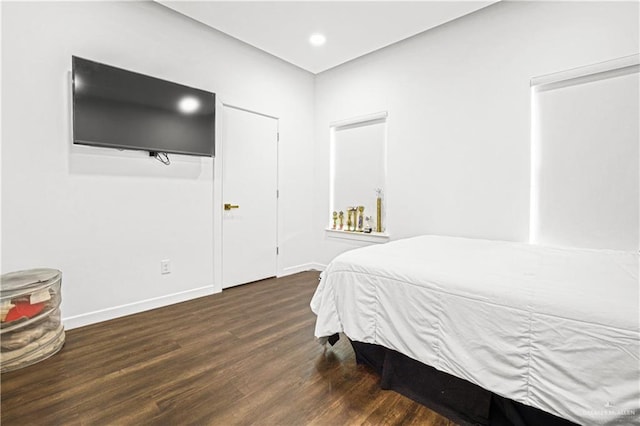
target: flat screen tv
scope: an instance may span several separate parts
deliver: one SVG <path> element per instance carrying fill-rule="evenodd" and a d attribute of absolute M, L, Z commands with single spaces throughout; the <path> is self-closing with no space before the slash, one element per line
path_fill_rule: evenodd
<path fill-rule="evenodd" d="M 148 151 L 152 154 L 167 153 L 214 157 L 215 151 L 215 94 L 210 92 L 167 81 L 73 56 L 72 61 L 73 119 L 73 140 L 75 144 Z"/>

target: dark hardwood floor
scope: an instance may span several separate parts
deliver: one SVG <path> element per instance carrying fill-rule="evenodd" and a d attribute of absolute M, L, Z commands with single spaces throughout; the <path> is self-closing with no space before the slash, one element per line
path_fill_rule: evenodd
<path fill-rule="evenodd" d="M 147 424 L 176 425 L 191 424 L 210 425 L 254 424 L 275 425 L 306 425 L 397 424 L 450 425 L 454 424 L 434 412 L 394 392 L 379 389 L 378 377 L 365 367 L 356 365 L 352 348 L 343 336 L 334 348 L 325 349 L 313 340 L 314 317 L 308 305 L 317 284 L 317 272 L 306 272 L 283 278 L 266 280 L 226 290 L 218 294 L 102 323 L 68 331 L 64 348 L 55 356 L 38 364 L 1 375 L 1 419 L 4 426 L 34 424 L 66 425 L 71 424 L 99 425 L 104 424 L 130 425 Z"/>

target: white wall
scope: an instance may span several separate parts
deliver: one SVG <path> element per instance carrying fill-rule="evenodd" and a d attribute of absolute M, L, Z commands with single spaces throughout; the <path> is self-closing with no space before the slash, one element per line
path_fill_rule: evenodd
<path fill-rule="evenodd" d="M 315 259 L 322 264 L 352 245 L 327 239 L 323 230 L 327 222 L 329 179 L 329 122 L 388 110 L 387 230 L 396 238 L 425 233 L 523 241 L 528 240 L 530 167 L 530 78 L 639 52 L 638 2 L 508 2 L 504 1 L 427 32 L 318 75 L 316 80 L 315 213 L 315 237 L 319 244 Z"/>
<path fill-rule="evenodd" d="M 56 2 L 34 3 L 2 2 L 2 272 L 37 267 L 54 267 L 63 271 L 63 316 L 71 327 L 221 290 L 214 278 L 213 159 L 172 155 L 172 167 L 165 167 L 144 154 L 71 145 L 70 133 L 68 72 L 71 66 L 71 54 L 216 92 L 221 100 L 279 117 L 281 137 L 280 148 L 280 272 L 308 262 L 312 258 L 310 240 L 311 201 L 314 79 L 312 75 L 152 2 Z M 160 259 L 171 258 L 173 273 L 160 276 Z"/>

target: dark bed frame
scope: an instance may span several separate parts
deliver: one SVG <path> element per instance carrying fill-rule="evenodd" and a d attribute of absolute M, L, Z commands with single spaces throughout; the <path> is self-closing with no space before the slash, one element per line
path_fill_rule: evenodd
<path fill-rule="evenodd" d="M 576 425 L 574 423 L 533 407 L 500 396 L 472 383 L 435 369 L 393 350 L 381 346 L 349 340 L 355 352 L 357 363 L 367 365 L 381 377 L 380 388 L 393 390 L 433 410 L 462 425 L 521 426 L 563 426 Z M 329 340 L 335 343 L 337 336 Z"/>

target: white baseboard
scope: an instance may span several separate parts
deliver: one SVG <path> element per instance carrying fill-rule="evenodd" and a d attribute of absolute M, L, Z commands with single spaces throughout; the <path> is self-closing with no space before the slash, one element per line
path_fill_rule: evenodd
<path fill-rule="evenodd" d="M 327 265 L 313 262 L 309 264 L 312 265 L 312 270 L 320 271 L 321 272 L 325 270 Z"/>
<path fill-rule="evenodd" d="M 326 265 L 318 264 L 320 263 L 311 262 L 307 263 L 290 267 L 284 268 L 278 276 L 282 277 L 298 273 L 312 270 L 321 271 L 325 269 Z"/>
<path fill-rule="evenodd" d="M 215 293 L 213 285 L 203 287 L 144 300 L 87 313 L 74 316 L 68 317 L 62 319 L 65 329 L 68 330 L 104 321 L 149 310 L 213 294 Z"/>
<path fill-rule="evenodd" d="M 214 291 L 214 286 L 206 286 L 194 289 L 122 305 L 64 318 L 62 319 L 65 329 L 69 330 L 92 324 L 154 309 L 212 294 L 220 292 L 221 291 Z M 319 263 L 311 262 L 291 267 L 284 268 L 278 276 L 282 277 L 298 273 L 312 270 L 323 271 L 327 266 Z"/>

